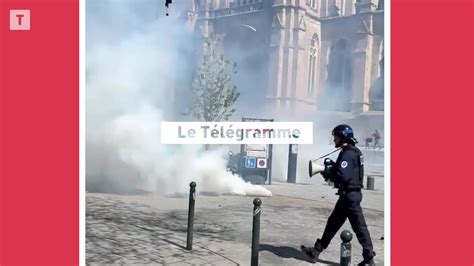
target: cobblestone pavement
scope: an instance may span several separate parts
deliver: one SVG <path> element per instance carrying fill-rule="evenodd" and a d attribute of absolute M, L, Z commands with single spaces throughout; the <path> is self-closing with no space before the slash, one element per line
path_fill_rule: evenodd
<path fill-rule="evenodd" d="M 87 193 L 86 218 L 86 261 L 88 265 L 131 265 L 135 264 L 160 265 L 250 265 L 253 197 L 200 195 L 196 199 L 195 229 L 193 251 L 185 251 L 187 223 L 187 195 L 166 197 L 148 194 L 140 195 L 122 195 Z M 300 244 L 310 245 L 321 235 L 328 217 L 337 198 L 331 188 L 321 183 L 298 185 L 275 182 L 267 187 L 274 193 L 273 197 L 263 198 L 259 260 L 261 265 L 310 265 L 298 250 Z M 377 255 L 376 260 L 377 265 L 383 265 L 383 211 L 383 191 L 364 191 L 364 211 Z M 322 253 L 318 265 L 336 265 L 339 260 L 339 250 L 340 240 L 338 234 L 326 251 Z M 352 260 L 354 264 L 361 260 L 361 249 L 356 240 L 352 240 Z M 347 221 L 341 230 L 351 228 Z"/>
<path fill-rule="evenodd" d="M 174 211 L 163 213 L 158 213 L 146 205 L 134 203 L 128 203 L 117 196 L 105 195 L 95 195 L 87 194 L 86 235 L 86 259 L 88 264 L 194 264 L 223 265 L 234 265 L 239 264 L 221 254 L 218 249 L 214 251 L 199 240 L 199 236 L 216 237 L 215 242 L 219 244 L 219 233 L 226 230 L 226 227 L 212 226 L 208 223 L 197 223 L 195 229 L 204 233 L 196 233 L 192 252 L 185 250 L 186 238 L 186 224 L 187 214 L 182 211 Z"/>

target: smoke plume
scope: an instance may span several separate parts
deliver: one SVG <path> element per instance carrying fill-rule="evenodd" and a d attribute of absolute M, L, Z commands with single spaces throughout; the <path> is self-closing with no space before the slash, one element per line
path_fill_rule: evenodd
<path fill-rule="evenodd" d="M 86 185 L 88 191 L 115 192 L 127 192 L 139 189 L 166 194 L 189 191 L 189 181 L 195 181 L 201 191 L 250 195 L 270 196 L 271 192 L 260 186 L 252 185 L 226 171 L 226 152 L 225 148 L 207 152 L 202 152 L 202 147 L 195 145 L 172 146 L 160 144 L 160 122 L 173 117 L 173 105 L 180 99 L 174 99 L 173 91 L 176 81 L 182 78 L 178 70 L 185 67 L 190 63 L 178 56 L 177 43 L 193 44 L 182 20 L 178 19 L 181 11 L 188 7 L 191 1 L 175 1 L 170 7 L 170 16 L 166 17 L 162 1 L 87 1 L 86 96 Z"/>

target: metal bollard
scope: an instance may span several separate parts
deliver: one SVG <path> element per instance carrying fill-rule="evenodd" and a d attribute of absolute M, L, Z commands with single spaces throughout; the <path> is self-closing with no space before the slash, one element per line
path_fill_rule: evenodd
<path fill-rule="evenodd" d="M 297 163 L 297 159 L 298 145 L 296 144 L 290 144 L 289 147 L 288 163 L 287 178 L 287 183 L 296 183 Z"/>
<path fill-rule="evenodd" d="M 374 184 L 375 182 L 374 177 L 368 176 L 367 179 L 367 185 L 366 189 L 369 190 L 374 190 Z"/>
<path fill-rule="evenodd" d="M 261 207 L 260 207 L 262 203 L 261 199 L 257 198 L 255 198 L 253 202 L 254 206 L 253 211 L 253 220 L 252 237 L 252 241 L 251 262 L 251 266 L 257 266 L 258 264 L 259 245 L 260 223 Z"/>
<path fill-rule="evenodd" d="M 195 191 L 196 183 L 191 181 L 190 186 L 189 202 L 188 217 L 187 238 L 187 242 L 186 249 L 188 250 L 192 250 L 193 234 L 194 215 L 195 203 Z"/>
<path fill-rule="evenodd" d="M 347 230 L 344 230 L 341 234 L 340 236 L 343 242 L 341 244 L 340 264 L 342 266 L 350 266 L 351 260 L 351 245 L 350 241 L 351 241 L 353 236 L 351 232 Z"/>

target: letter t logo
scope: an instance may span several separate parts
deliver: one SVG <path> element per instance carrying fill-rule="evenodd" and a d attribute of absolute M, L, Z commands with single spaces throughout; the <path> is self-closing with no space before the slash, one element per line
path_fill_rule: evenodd
<path fill-rule="evenodd" d="M 10 30 L 30 30 L 30 10 L 10 10 Z"/>

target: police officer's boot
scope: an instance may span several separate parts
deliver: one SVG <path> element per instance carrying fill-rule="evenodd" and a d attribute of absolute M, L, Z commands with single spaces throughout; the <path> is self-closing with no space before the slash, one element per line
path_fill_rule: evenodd
<path fill-rule="evenodd" d="M 314 247 L 306 247 L 303 245 L 301 246 L 301 250 L 309 257 L 312 263 L 316 263 L 318 259 L 320 254 L 323 250 L 323 248 L 318 239 L 316 242 Z"/>
<path fill-rule="evenodd" d="M 310 259 L 310 262 L 315 263 L 316 263 L 319 257 L 320 251 L 316 250 L 316 248 L 312 247 L 307 247 L 303 245 L 302 244 L 301 249 Z"/>
<path fill-rule="evenodd" d="M 375 264 L 373 260 L 374 259 L 367 260 L 365 259 L 357 265 L 362 266 L 375 266 Z"/>

